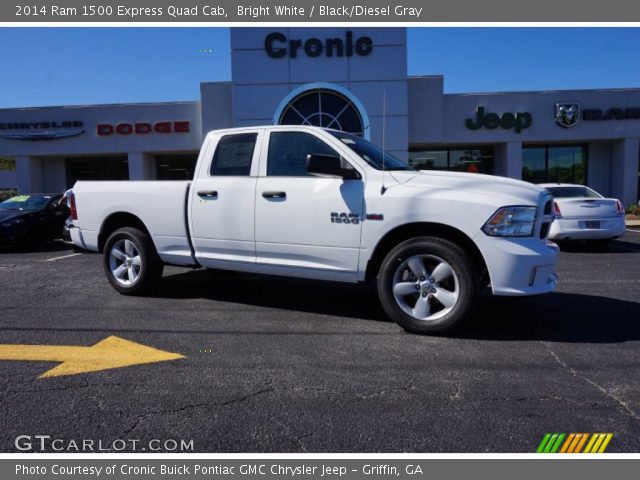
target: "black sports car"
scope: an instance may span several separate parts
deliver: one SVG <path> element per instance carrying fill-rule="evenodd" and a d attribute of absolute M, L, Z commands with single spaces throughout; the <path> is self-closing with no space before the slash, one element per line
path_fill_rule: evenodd
<path fill-rule="evenodd" d="M 43 243 L 61 237 L 65 221 L 69 216 L 69 210 L 65 203 L 60 204 L 61 194 L 26 194 L 12 197 L 0 203 L 0 245 L 14 245 Z"/>

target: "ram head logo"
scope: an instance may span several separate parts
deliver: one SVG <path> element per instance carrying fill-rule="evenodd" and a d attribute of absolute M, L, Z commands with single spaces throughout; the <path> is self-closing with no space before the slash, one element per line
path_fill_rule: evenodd
<path fill-rule="evenodd" d="M 571 127 L 575 125 L 579 122 L 580 118 L 580 105 L 576 103 L 556 103 L 555 119 L 556 123 L 561 126 L 565 128 Z"/>

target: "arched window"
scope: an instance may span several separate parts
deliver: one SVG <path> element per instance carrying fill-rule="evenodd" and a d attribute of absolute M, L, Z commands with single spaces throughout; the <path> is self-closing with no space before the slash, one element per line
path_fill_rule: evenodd
<path fill-rule="evenodd" d="M 368 126 L 364 122 L 359 108 L 352 100 L 342 93 L 332 89 L 320 88 L 313 88 L 306 90 L 289 100 L 282 108 L 277 123 L 283 125 L 310 125 L 339 130 L 366 137 Z"/>

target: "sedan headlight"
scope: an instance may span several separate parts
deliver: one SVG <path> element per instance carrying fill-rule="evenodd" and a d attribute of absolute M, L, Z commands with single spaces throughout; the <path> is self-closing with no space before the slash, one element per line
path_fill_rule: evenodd
<path fill-rule="evenodd" d="M 523 237 L 532 236 L 534 231 L 537 211 L 537 207 L 523 206 L 511 206 L 501 208 L 495 212 L 482 228 L 483 232 L 490 236 L 517 237 Z"/>

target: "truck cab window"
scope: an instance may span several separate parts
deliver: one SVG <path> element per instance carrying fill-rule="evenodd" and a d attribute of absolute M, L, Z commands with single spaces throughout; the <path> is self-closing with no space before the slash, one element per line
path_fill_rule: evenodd
<path fill-rule="evenodd" d="M 267 176 L 309 176 L 306 167 L 306 159 L 308 154 L 320 154 L 325 155 L 340 156 L 339 154 L 320 139 L 310 134 L 302 132 L 272 132 L 270 136 L 267 166 Z"/>
<path fill-rule="evenodd" d="M 249 176 L 251 168 L 253 154 L 257 137 L 257 133 L 243 133 L 223 136 L 219 141 L 211 163 L 210 175 L 215 176 Z"/>

